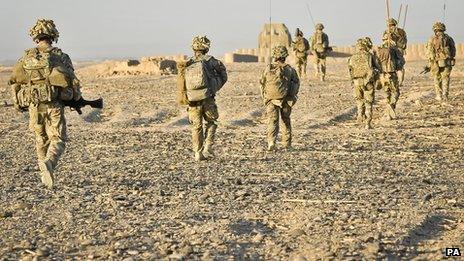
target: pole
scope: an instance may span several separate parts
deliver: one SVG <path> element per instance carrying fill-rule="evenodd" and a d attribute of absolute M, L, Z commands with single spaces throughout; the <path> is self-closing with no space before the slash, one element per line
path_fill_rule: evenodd
<path fill-rule="evenodd" d="M 306 3 L 306 7 L 312 22 L 314 27 L 315 27 L 316 24 L 311 12 L 310 7 L 308 3 Z"/>
<path fill-rule="evenodd" d="M 269 0 L 269 28 L 270 32 L 269 37 L 269 66 L 272 62 L 272 33 L 273 35 L 272 26 L 272 0 Z M 270 66 L 269 67 L 270 69 Z"/>
<path fill-rule="evenodd" d="M 443 15 L 442 22 L 445 23 L 446 21 L 446 0 L 444 0 L 443 11 Z"/>
<path fill-rule="evenodd" d="M 405 8 L 405 12 L 403 24 L 403 30 L 405 27 L 408 13 L 408 3 Z"/>
<path fill-rule="evenodd" d="M 387 20 L 390 19 L 390 4 L 389 0 L 385 0 L 386 4 L 386 8 Z"/>
<path fill-rule="evenodd" d="M 400 7 L 397 22 L 398 20 L 398 24 L 400 22 L 402 13 L 403 4 L 401 4 Z"/>

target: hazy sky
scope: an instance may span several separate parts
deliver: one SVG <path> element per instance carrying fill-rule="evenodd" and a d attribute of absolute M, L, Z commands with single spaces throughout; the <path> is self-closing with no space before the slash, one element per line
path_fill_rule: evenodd
<path fill-rule="evenodd" d="M 269 18 L 269 0 L 124 0 L 1 0 L 0 19 L 0 60 L 15 59 L 22 55 L 23 50 L 34 46 L 28 35 L 29 28 L 35 23 L 37 18 L 48 18 L 54 20 L 60 32 L 59 47 L 76 59 L 141 57 L 146 55 L 190 53 L 191 38 L 198 34 L 207 34 L 212 41 L 212 54 L 219 55 L 240 48 L 257 48 L 257 39 L 263 25 Z M 300 27 L 308 37 L 313 28 L 305 3 L 309 3 L 315 20 L 324 23 L 332 45 L 349 45 L 362 36 L 371 36 L 377 43 L 385 26 L 385 0 L 272 0 L 273 7 L 272 14 L 273 21 L 285 23 L 293 35 L 296 27 Z M 432 33 L 431 27 L 434 22 L 442 18 L 444 0 L 391 0 L 393 16 L 397 16 L 400 4 L 409 4 L 409 13 L 406 28 L 411 43 L 425 42 Z M 447 0 L 446 21 L 448 32 L 458 42 L 464 42 L 463 18 L 464 0 Z"/>

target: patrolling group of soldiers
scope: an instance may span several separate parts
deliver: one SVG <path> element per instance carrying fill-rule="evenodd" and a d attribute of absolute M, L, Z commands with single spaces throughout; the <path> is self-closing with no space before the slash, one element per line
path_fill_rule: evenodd
<path fill-rule="evenodd" d="M 310 37 L 310 41 L 309 41 L 303 37 L 303 33 L 298 27 L 295 34 L 295 39 L 292 44 L 295 55 L 298 75 L 300 77 L 306 77 L 307 59 L 309 54 L 313 54 L 313 60 L 315 75 L 315 77 L 320 79 L 321 81 L 325 81 L 326 73 L 326 59 L 328 54 L 331 50 L 331 47 L 329 45 L 329 38 L 327 34 L 323 32 L 324 25 L 320 23 L 315 25 L 315 30 L 314 34 Z"/>
<path fill-rule="evenodd" d="M 15 108 L 20 111 L 29 110 L 30 128 L 35 135 L 38 163 L 42 181 L 49 189 L 54 186 L 54 171 L 65 149 L 66 133 L 66 125 L 64 107 L 69 106 L 79 111 L 85 101 L 81 96 L 80 83 L 75 74 L 71 60 L 68 55 L 52 45 L 60 35 L 52 20 L 39 19 L 29 32 L 37 47 L 27 50 L 15 65 L 9 81 Z M 293 47 L 296 54 L 298 71 L 285 62 L 289 54 L 286 46 L 275 46 L 272 51 L 272 61 L 263 72 L 260 80 L 262 96 L 268 122 L 267 135 L 268 151 L 276 151 L 276 141 L 279 130 L 279 119 L 283 122 L 282 141 L 284 149 L 291 149 L 292 140 L 291 115 L 292 109 L 297 101 L 300 84 L 299 77 L 306 74 L 307 57 L 310 50 L 314 55 L 314 63 L 316 74 L 321 81 L 325 80 L 327 53 L 330 51 L 328 37 L 323 31 L 323 24 L 316 24 L 316 31 L 308 42 L 298 29 Z M 188 115 L 192 130 L 192 142 L 195 160 L 201 161 L 214 156 L 213 148 L 219 114 L 215 99 L 218 92 L 228 80 L 226 68 L 222 62 L 208 54 L 211 43 L 207 36 L 198 36 L 193 39 L 191 46 L 194 54 L 188 61 L 178 63 L 177 103 L 188 106 Z M 358 120 L 365 123 L 365 128 L 371 128 L 373 102 L 375 90 L 383 88 L 387 94 L 386 118 L 391 119 L 396 118 L 395 109 L 400 93 L 399 88 L 404 78 L 404 57 L 407 41 L 405 32 L 396 27 L 397 22 L 392 19 L 388 21 L 389 29 L 383 34 L 383 44 L 374 50 L 371 39 L 366 37 L 358 40 L 356 44 L 356 52 L 349 58 L 349 68 L 358 108 Z M 449 78 L 456 52 L 453 39 L 444 33 L 446 29 L 444 23 L 436 23 L 433 27 L 434 33 L 427 45 L 429 64 L 428 68 L 434 75 L 437 100 L 447 100 L 449 91 Z"/>
<path fill-rule="evenodd" d="M 391 120 L 396 118 L 396 108 L 398 100 L 400 96 L 400 88 L 403 84 L 405 71 L 404 67 L 405 63 L 404 56 L 406 52 L 407 40 L 406 32 L 402 29 L 397 27 L 397 21 L 394 19 L 387 20 L 388 28 L 384 33 L 382 39 L 382 43 L 378 48 L 374 49 L 371 39 L 367 37 L 363 38 L 357 40 L 355 53 L 349 58 L 349 69 L 352 82 L 354 89 L 354 94 L 357 104 L 357 118 L 359 123 L 364 123 L 366 129 L 371 129 L 372 113 L 372 106 L 374 102 L 375 90 L 383 89 L 386 93 L 387 98 L 384 116 L 385 120 Z M 456 53 L 455 44 L 452 38 L 445 33 L 446 29 L 445 24 L 438 22 L 433 25 L 434 36 L 431 37 L 427 44 L 427 55 L 429 63 L 425 70 L 431 71 L 435 80 L 436 99 L 439 101 L 448 101 L 449 97 L 449 78 L 451 70 L 455 63 L 455 57 Z"/>

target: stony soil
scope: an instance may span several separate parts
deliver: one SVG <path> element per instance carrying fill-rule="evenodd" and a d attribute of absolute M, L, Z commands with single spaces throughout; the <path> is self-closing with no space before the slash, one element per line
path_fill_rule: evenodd
<path fill-rule="evenodd" d="M 422 62 L 409 62 L 398 111 L 399 119 L 393 122 L 382 122 L 383 92 L 379 90 L 375 107 L 374 130 L 365 131 L 354 121 L 355 108 L 345 62 L 330 59 L 328 81 L 321 84 L 312 77 L 303 81 L 299 101 L 294 110 L 294 151 L 265 152 L 265 125 L 257 81 L 263 66 L 255 64 L 229 64 L 230 81 L 217 97 L 221 116 L 215 158 L 198 164 L 194 162 L 185 108 L 175 105 L 175 76 L 138 76 L 95 78 L 88 74 L 81 74 L 86 99 L 105 97 L 105 109 L 101 111 L 85 108 L 83 117 L 67 110 L 69 142 L 56 174 L 58 186 L 50 191 L 39 184 L 33 136 L 28 130 L 27 114 L 16 113 L 12 107 L 0 107 L 0 259 L 5 260 L 52 258 L 56 260 L 73 259 L 125 260 L 164 259 L 247 260 L 292 259 L 296 260 L 361 259 L 442 259 L 444 247 L 460 247 L 464 252 L 464 147 L 464 66 L 459 62 L 454 71 L 450 103 L 442 104 L 433 100 L 432 81 L 426 76 L 418 76 Z M 9 98 L 6 83 L 8 74 L 4 72 L 0 74 L 0 102 Z"/>

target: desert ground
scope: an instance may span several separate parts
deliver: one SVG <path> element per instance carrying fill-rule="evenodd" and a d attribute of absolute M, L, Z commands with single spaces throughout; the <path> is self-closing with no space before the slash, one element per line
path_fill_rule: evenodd
<path fill-rule="evenodd" d="M 310 68 L 308 78 L 303 79 L 298 102 L 293 113 L 294 151 L 266 152 L 266 128 L 258 81 L 263 64 L 228 64 L 229 81 L 217 96 L 220 115 L 215 158 L 199 163 L 193 161 L 186 108 L 175 104 L 176 76 L 127 76 L 97 77 L 84 67 L 78 70 L 86 99 L 105 98 L 104 110 L 85 108 L 82 117 L 67 109 L 69 143 L 56 172 L 56 187 L 51 191 L 40 185 L 33 136 L 28 129 L 28 115 L 17 112 L 11 107 L 0 107 L 0 260 L 89 260 L 316 260 L 364 260 L 383 259 L 442 260 L 445 247 L 459 247 L 464 252 L 464 64 L 459 60 L 452 74 L 451 100 L 447 104 L 434 101 L 433 82 L 429 75 L 419 75 L 425 62 L 408 62 L 405 84 L 401 89 L 397 121 L 386 122 L 381 119 L 385 97 L 383 91 L 377 91 L 372 130 L 364 130 L 355 120 L 355 104 L 347 72 L 346 59 L 328 59 L 328 81 L 322 83 L 316 80 Z M 0 102 L 9 101 L 8 70 L 0 73 Z"/>

